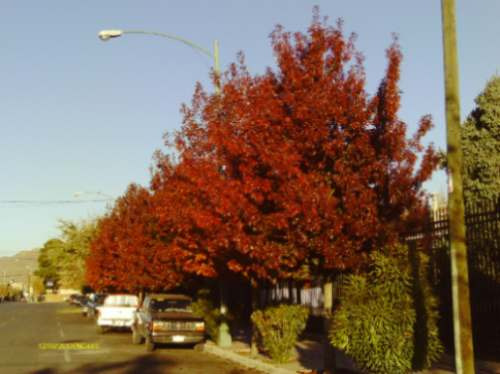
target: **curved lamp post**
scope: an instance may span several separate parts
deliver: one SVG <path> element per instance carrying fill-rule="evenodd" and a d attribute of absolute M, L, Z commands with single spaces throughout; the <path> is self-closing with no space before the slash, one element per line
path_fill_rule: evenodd
<path fill-rule="evenodd" d="M 218 41 L 214 39 L 213 49 L 213 53 L 206 49 L 184 38 L 167 33 L 159 32 L 154 32 L 139 30 L 123 30 L 113 29 L 111 30 L 103 30 L 98 33 L 98 37 L 103 41 L 107 41 L 114 38 L 120 37 L 125 34 L 141 34 L 157 36 L 173 40 L 178 41 L 196 50 L 213 59 L 213 66 L 216 79 L 215 90 L 216 94 L 219 94 L 221 89 L 219 80 L 218 79 L 220 71 L 219 64 L 219 54 Z M 224 320 L 220 325 L 217 339 L 218 341 L 218 345 L 224 347 L 230 346 L 232 341 L 227 323 Z M 225 293 L 221 288 L 221 307 L 220 305 L 221 314 L 226 315 L 226 310 Z"/>
<path fill-rule="evenodd" d="M 167 33 L 159 32 L 155 32 L 139 30 L 127 30 L 112 29 L 108 30 L 103 30 L 98 33 L 98 37 L 103 41 L 107 41 L 113 38 L 120 37 L 125 34 L 142 34 L 149 35 L 158 36 L 173 40 L 178 41 L 194 49 L 199 51 L 213 60 L 214 73 L 218 76 L 220 72 L 219 63 L 219 50 L 218 41 L 214 40 L 213 48 L 213 52 L 210 51 L 188 40 L 178 36 Z M 220 83 L 217 81 L 215 89 L 217 94 L 220 92 Z"/>

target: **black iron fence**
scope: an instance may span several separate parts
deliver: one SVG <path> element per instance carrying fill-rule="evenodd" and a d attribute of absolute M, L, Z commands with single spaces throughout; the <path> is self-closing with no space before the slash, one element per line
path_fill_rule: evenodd
<path fill-rule="evenodd" d="M 466 206 L 466 238 L 468 253 L 470 296 L 475 351 L 480 356 L 500 359 L 500 199 L 493 201 L 486 201 L 479 204 Z M 431 282 L 438 296 L 440 305 L 440 332 L 442 340 L 448 350 L 453 352 L 453 324 L 449 228 L 448 210 L 444 208 L 433 212 L 430 218 L 423 227 L 407 235 L 406 240 L 409 245 L 415 245 L 430 256 L 429 274 Z M 273 286 L 263 287 L 260 293 L 260 305 L 263 306 L 284 301 L 309 306 L 314 314 L 320 314 L 324 300 L 321 278 L 305 287 L 300 282 L 284 281 Z M 346 274 L 339 273 L 334 277 L 333 300 L 336 301 L 341 296 L 343 280 Z"/>
<path fill-rule="evenodd" d="M 485 201 L 479 204 L 467 205 L 465 211 L 466 233 L 466 240 L 468 255 L 470 298 L 473 328 L 474 346 L 477 355 L 500 358 L 500 199 L 492 201 Z M 440 299 L 440 332 L 443 341 L 450 352 L 453 348 L 453 316 L 452 312 L 449 222 L 447 208 L 435 212 L 423 230 L 413 233 L 407 237 L 407 241 L 415 243 L 430 256 L 430 278 Z"/>

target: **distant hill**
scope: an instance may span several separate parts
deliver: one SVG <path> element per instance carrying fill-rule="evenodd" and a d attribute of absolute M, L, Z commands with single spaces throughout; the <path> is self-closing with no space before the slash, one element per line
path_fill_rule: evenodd
<path fill-rule="evenodd" d="M 38 265 L 38 260 L 39 250 L 28 250 L 19 252 L 12 256 L 6 256 L 0 257 L 0 283 L 4 283 L 4 281 L 11 282 L 23 283 L 27 281 L 28 273 L 35 271 Z"/>

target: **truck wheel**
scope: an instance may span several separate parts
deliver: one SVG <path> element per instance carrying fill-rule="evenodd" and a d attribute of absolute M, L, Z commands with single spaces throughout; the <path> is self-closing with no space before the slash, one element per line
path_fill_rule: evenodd
<path fill-rule="evenodd" d="M 147 335 L 145 339 L 145 344 L 147 353 L 148 352 L 152 352 L 154 351 L 156 347 L 155 348 L 155 343 L 152 341 L 151 336 Z"/>
<path fill-rule="evenodd" d="M 136 328 L 132 327 L 132 343 L 137 345 L 142 343 L 143 341 L 142 337 L 140 335 L 137 331 Z"/>

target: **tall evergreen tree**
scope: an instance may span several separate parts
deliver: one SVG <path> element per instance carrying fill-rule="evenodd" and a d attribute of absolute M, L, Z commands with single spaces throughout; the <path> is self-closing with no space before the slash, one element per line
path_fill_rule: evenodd
<path fill-rule="evenodd" d="M 490 199 L 500 195 L 500 76 L 496 75 L 488 81 L 484 90 L 475 100 L 477 106 L 469 115 L 462 128 L 462 140 L 463 156 L 464 197 L 467 202 L 474 203 L 484 199 Z"/>

